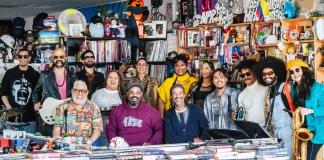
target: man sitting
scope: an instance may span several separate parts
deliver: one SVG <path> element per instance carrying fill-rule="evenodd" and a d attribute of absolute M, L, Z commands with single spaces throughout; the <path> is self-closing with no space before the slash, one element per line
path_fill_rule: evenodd
<path fill-rule="evenodd" d="M 115 137 L 120 137 L 124 138 L 127 143 L 131 146 L 139 145 L 158 144 L 162 143 L 163 126 L 161 117 L 158 111 L 146 103 L 142 100 L 143 96 L 143 86 L 139 83 L 135 83 L 131 82 L 126 86 L 127 96 L 127 101 L 113 109 L 110 115 L 108 124 L 107 125 L 107 136 L 109 140 L 113 139 Z"/>
<path fill-rule="evenodd" d="M 88 100 L 87 96 L 88 92 L 87 86 L 85 82 L 80 80 L 74 82 L 72 90 L 72 99 L 67 101 L 61 105 L 57 109 L 56 116 L 53 131 L 53 137 L 55 138 L 60 137 L 66 135 L 70 136 L 74 136 L 77 138 L 83 138 L 82 142 L 87 142 L 90 146 L 100 135 L 103 129 L 103 125 L 100 110 L 96 104 Z"/>

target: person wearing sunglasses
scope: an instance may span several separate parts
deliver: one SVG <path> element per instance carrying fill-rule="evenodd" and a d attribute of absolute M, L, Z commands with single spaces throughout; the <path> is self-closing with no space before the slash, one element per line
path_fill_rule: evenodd
<path fill-rule="evenodd" d="M 58 48 L 53 51 L 51 58 L 53 64 L 50 70 L 45 71 L 41 73 L 40 77 L 35 87 L 32 95 L 34 106 L 35 111 L 38 111 L 41 107 L 42 102 L 48 97 L 52 97 L 53 98 L 62 100 L 71 97 L 71 90 L 73 86 L 73 82 L 75 81 L 75 75 L 71 72 L 68 71 L 65 67 L 66 62 L 67 54 L 63 48 Z M 53 125 L 49 125 L 45 123 L 39 118 L 38 128 L 41 133 L 46 136 L 52 136 Z"/>
<path fill-rule="evenodd" d="M 103 126 L 102 119 L 99 107 L 93 102 L 89 100 L 87 96 L 89 92 L 87 86 L 85 82 L 81 80 L 76 80 L 73 85 L 73 88 L 71 88 L 72 98 L 66 101 L 62 104 L 57 107 L 56 111 L 56 115 L 54 123 L 53 134 L 53 138 L 59 138 L 65 136 L 75 137 L 77 143 L 84 142 L 89 146 L 93 144 L 98 138 L 103 130 Z"/>
<path fill-rule="evenodd" d="M 32 133 L 36 132 L 36 113 L 33 108 L 32 98 L 32 90 L 35 86 L 39 77 L 39 73 L 32 68 L 32 67 L 28 65 L 31 59 L 30 52 L 26 49 L 19 49 L 17 58 L 20 63 L 15 67 L 7 70 L 2 80 L 1 87 L 1 99 L 7 110 L 16 109 L 23 109 L 23 114 L 13 117 L 9 117 L 8 121 L 13 123 L 18 122 L 26 123 L 27 125 L 16 128 L 16 129 Z M 8 124 L 7 127 L 9 129 L 15 129 L 13 125 Z"/>
<path fill-rule="evenodd" d="M 285 96 L 287 100 L 285 104 L 287 105 L 289 110 L 293 112 L 297 107 L 301 107 L 301 114 L 306 116 L 306 126 L 310 131 L 314 133 L 313 138 L 308 142 L 307 147 L 307 160 L 314 160 L 317 154 L 324 143 L 324 137 L 323 139 L 324 131 L 324 84 L 319 83 L 315 79 L 314 72 L 309 68 L 308 64 L 301 60 L 295 59 L 296 60 L 291 60 L 286 63 L 286 66 L 289 74 L 288 78 L 288 82 L 285 86 L 287 91 L 284 96 Z"/>
<path fill-rule="evenodd" d="M 238 98 L 238 102 L 239 106 L 237 107 L 243 108 L 243 112 L 244 112 L 242 119 L 260 124 L 262 127 L 265 123 L 265 119 L 264 112 L 265 101 L 264 100 L 266 96 L 267 90 L 268 92 L 268 87 L 263 86 L 259 84 L 256 78 L 255 70 L 258 63 L 257 61 L 251 59 L 247 59 L 240 62 L 237 68 L 240 73 L 240 77 L 243 81 L 246 86 L 239 95 Z"/>
<path fill-rule="evenodd" d="M 285 111 L 286 108 L 283 102 L 282 98 L 282 94 L 283 88 L 285 84 L 287 73 L 285 63 L 281 59 L 273 57 L 268 57 L 261 60 L 258 65 L 256 72 L 256 76 L 258 81 L 261 85 L 269 87 L 268 90 L 267 95 L 265 99 L 264 114 L 266 120 L 265 123 L 264 128 L 275 137 L 278 138 L 281 146 L 287 148 L 288 154 L 291 158 L 292 155 L 291 148 L 292 142 L 292 135 L 293 137 L 292 128 L 292 119 L 289 115 L 289 113 Z"/>
<path fill-rule="evenodd" d="M 84 69 L 76 73 L 77 80 L 78 79 L 85 81 L 88 87 L 89 92 L 88 97 L 89 98 L 91 98 L 92 95 L 95 91 L 104 87 L 104 81 L 105 83 L 104 75 L 101 73 L 96 71 L 95 68 L 95 59 L 94 54 L 92 50 L 85 50 L 81 55 L 82 62 L 84 65 Z"/>

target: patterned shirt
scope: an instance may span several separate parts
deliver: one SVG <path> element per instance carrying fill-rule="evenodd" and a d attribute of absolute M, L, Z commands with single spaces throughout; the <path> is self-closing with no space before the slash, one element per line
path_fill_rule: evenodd
<path fill-rule="evenodd" d="M 103 131 L 103 124 L 99 107 L 94 104 L 93 102 L 89 101 L 87 101 L 82 110 L 78 111 L 72 103 L 71 100 L 69 100 L 58 107 L 56 111 L 56 116 L 54 126 L 58 126 L 63 128 L 62 129 L 61 136 L 64 136 L 65 130 L 65 121 L 64 110 L 67 109 L 67 114 L 66 118 L 67 122 L 66 124 L 67 132 L 66 132 L 69 136 L 84 137 L 86 141 L 93 133 L 94 129 L 99 129 L 97 130 Z"/>
<path fill-rule="evenodd" d="M 154 87 L 158 87 L 159 84 L 158 84 L 157 80 L 153 78 L 148 75 L 145 75 L 143 81 L 140 80 L 138 76 L 134 77 L 131 81 L 132 82 L 138 83 L 142 83 L 143 87 L 144 87 L 144 91 L 143 95 L 144 101 L 151 105 L 152 107 L 157 106 L 157 101 L 155 97 L 154 99 L 154 92 L 156 92 L 156 90 L 154 90 Z"/>

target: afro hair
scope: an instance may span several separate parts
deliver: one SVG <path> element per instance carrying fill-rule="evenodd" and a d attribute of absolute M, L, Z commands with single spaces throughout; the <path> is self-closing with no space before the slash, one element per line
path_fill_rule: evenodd
<path fill-rule="evenodd" d="M 286 66 L 283 60 L 280 59 L 275 57 L 267 57 L 264 59 L 260 60 L 260 61 L 257 67 L 256 74 L 257 79 L 260 84 L 266 86 L 266 85 L 263 80 L 263 75 L 262 73 L 264 68 L 269 68 L 273 69 L 274 72 L 277 77 L 277 83 L 281 84 L 282 83 L 286 81 L 287 75 Z"/>

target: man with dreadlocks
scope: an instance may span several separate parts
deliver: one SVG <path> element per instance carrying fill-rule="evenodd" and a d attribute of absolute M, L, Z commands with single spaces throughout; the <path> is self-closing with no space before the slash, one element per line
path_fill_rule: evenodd
<path fill-rule="evenodd" d="M 268 91 L 265 98 L 265 108 L 264 106 L 266 122 L 264 127 L 271 133 L 280 140 L 281 145 L 287 148 L 290 157 L 291 155 L 292 131 L 292 120 L 288 113 L 284 111 L 285 106 L 282 100 L 281 95 L 286 77 L 287 71 L 286 73 L 285 63 L 280 59 L 273 57 L 267 57 L 259 62 L 257 69 L 257 78 L 260 84 L 264 86 L 269 86 Z"/>

